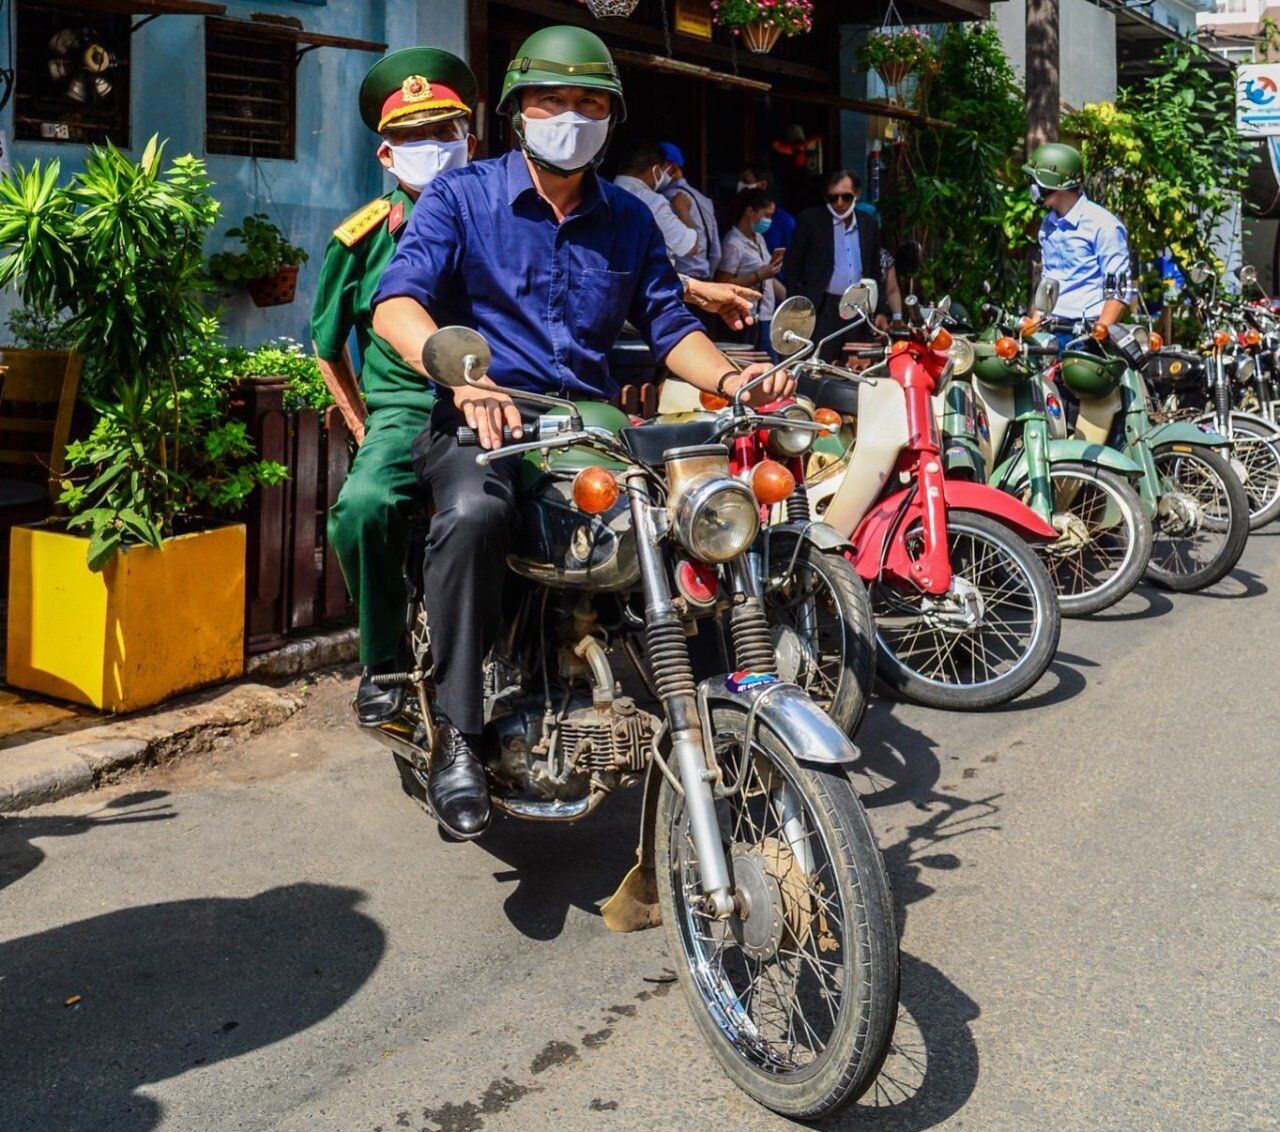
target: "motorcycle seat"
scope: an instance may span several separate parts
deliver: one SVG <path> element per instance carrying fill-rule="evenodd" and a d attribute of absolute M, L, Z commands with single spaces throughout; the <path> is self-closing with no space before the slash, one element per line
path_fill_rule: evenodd
<path fill-rule="evenodd" d="M 797 391 L 800 395 L 809 399 L 819 408 L 830 408 L 844 415 L 856 415 L 858 410 L 858 385 L 852 381 L 836 378 L 805 375 L 798 378 Z"/>
<path fill-rule="evenodd" d="M 710 443 L 716 426 L 716 420 L 709 415 L 695 420 L 674 422 L 657 422 L 625 427 L 619 430 L 618 436 L 632 456 L 644 463 L 651 465 L 661 465 L 664 461 L 664 454 L 671 449 Z"/>

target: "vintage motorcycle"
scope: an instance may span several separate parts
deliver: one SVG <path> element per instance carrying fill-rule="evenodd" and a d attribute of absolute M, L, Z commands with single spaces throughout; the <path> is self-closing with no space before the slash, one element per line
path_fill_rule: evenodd
<path fill-rule="evenodd" d="M 803 299 L 787 299 L 774 315 L 775 348 L 799 359 L 789 362 L 818 405 L 857 425 L 843 430 L 844 455 L 820 468 L 807 484 L 812 513 L 852 543 L 851 560 L 870 588 L 876 622 L 878 672 L 888 685 L 906 697 L 929 706 L 957 710 L 986 709 L 1012 700 L 1036 683 L 1053 660 L 1060 633 L 1060 609 L 1047 571 L 1027 541 L 1056 541 L 1058 532 L 1019 500 L 985 485 L 946 476 L 932 397 L 952 376 L 951 337 L 940 325 L 950 306 L 945 299 L 926 317 L 913 296 L 905 304 L 909 325 L 895 336 L 886 359 L 860 374 L 821 360 L 810 342 L 812 307 Z M 831 339 L 860 325 L 871 326 L 876 284 L 865 279 L 845 296 L 840 311 L 848 321 Z"/>
<path fill-rule="evenodd" d="M 1256 387 L 1261 379 L 1261 333 L 1247 305 L 1232 307 L 1218 298 L 1217 277 L 1204 262 L 1191 266 L 1187 278 L 1202 291 L 1191 293 L 1191 300 L 1207 334 L 1197 350 L 1168 350 L 1170 357 L 1148 365 L 1160 409 L 1177 418 L 1207 424 L 1228 441 L 1231 464 L 1243 483 L 1250 507 L 1250 530 L 1258 529 L 1280 516 L 1280 433 L 1274 420 L 1274 409 L 1270 398 L 1259 404 L 1257 413 L 1240 405 L 1240 393 Z M 1243 285 L 1257 284 L 1256 270 L 1246 266 L 1239 275 Z"/>
<path fill-rule="evenodd" d="M 1074 435 L 1083 441 L 1117 448 L 1143 468 L 1136 485 L 1155 527 L 1147 578 L 1174 591 L 1193 591 L 1215 584 L 1236 566 L 1249 534 L 1249 505 L 1242 482 L 1228 461 L 1229 441 L 1206 424 L 1175 420 L 1156 424 L 1150 414 L 1146 385 L 1141 372 L 1154 348 L 1146 327 L 1121 324 L 1102 326 L 1084 322 L 1071 330 L 1088 332 L 1066 343 L 1053 372 L 1080 400 Z"/>
<path fill-rule="evenodd" d="M 870 1087 L 888 1051 L 897 1011 L 898 947 L 892 899 L 879 849 L 848 773 L 858 750 L 800 688 L 779 678 L 762 599 L 748 556 L 758 537 L 760 501 L 747 484 L 730 476 L 728 451 L 707 422 L 639 427 L 612 407 L 511 391 L 512 397 L 543 412 L 525 431 L 535 439 L 478 454 L 477 461 L 521 460 L 517 485 L 521 519 L 512 551 L 503 631 L 484 665 L 487 722 L 483 751 L 494 808 L 517 819 L 566 821 L 581 818 L 629 782 L 645 782 L 638 862 L 601 910 L 609 928 L 626 932 L 663 923 L 695 1021 L 728 1076 L 759 1102 L 788 1117 L 813 1120 L 838 1110 Z M 413 669 L 397 676 L 409 690 L 404 716 L 373 730 L 394 752 L 406 788 L 422 805 L 435 735 L 431 697 L 430 627 L 418 594 L 410 618 Z M 422 355 L 426 371 L 442 386 L 475 383 L 486 374 L 491 356 L 482 335 L 450 326 L 433 333 Z M 687 635 L 719 612 L 726 618 L 737 671 L 696 674 Z M 623 695 L 612 665 L 619 652 L 634 659 L 656 704 Z"/>
<path fill-rule="evenodd" d="M 956 365 L 939 401 L 947 474 L 982 481 L 1019 497 L 1060 533 L 1054 542 L 1034 544 L 1053 581 L 1064 616 L 1083 616 L 1105 609 L 1122 599 L 1141 581 L 1151 553 L 1153 525 L 1132 483 L 1143 470 L 1126 455 L 1107 446 L 1068 436 L 1064 407 L 1055 389 L 1042 372 L 1042 358 L 1057 358 L 1056 339 L 1038 328 L 1057 303 L 1059 284 L 1048 277 L 1040 282 L 1030 315 L 1021 318 L 987 304 L 983 311 L 992 324 L 972 342 L 956 333 L 951 350 Z"/>

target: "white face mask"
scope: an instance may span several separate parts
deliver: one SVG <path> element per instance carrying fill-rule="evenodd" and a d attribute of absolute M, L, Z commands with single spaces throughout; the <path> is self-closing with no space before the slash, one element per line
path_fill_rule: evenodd
<path fill-rule="evenodd" d="M 590 165 L 603 148 L 608 138 L 610 118 L 592 119 L 574 111 L 566 111 L 549 118 L 532 118 L 522 113 L 524 140 L 525 145 L 531 155 L 560 171 L 568 173 L 576 172 Z"/>
<path fill-rule="evenodd" d="M 655 191 L 660 193 L 671 184 L 672 179 L 669 173 L 664 169 L 660 167 L 653 167 L 656 174 L 655 181 Z"/>
<path fill-rule="evenodd" d="M 1029 187 L 1028 191 L 1031 201 L 1036 204 L 1042 204 L 1044 197 L 1044 193 L 1040 185 L 1036 182 L 1032 182 Z"/>
<path fill-rule="evenodd" d="M 740 180 L 737 184 L 737 190 L 739 192 L 756 188 L 756 184 L 745 182 Z"/>
<path fill-rule="evenodd" d="M 837 219 L 842 220 L 847 220 L 855 210 L 856 205 L 856 201 L 850 205 L 844 211 L 837 211 L 832 205 L 828 204 L 827 208 L 831 215 Z"/>
<path fill-rule="evenodd" d="M 392 159 L 390 170 L 405 187 L 419 192 L 436 177 L 447 170 L 464 166 L 468 163 L 468 145 L 466 137 L 452 142 L 425 140 L 398 145 L 385 143 Z"/>

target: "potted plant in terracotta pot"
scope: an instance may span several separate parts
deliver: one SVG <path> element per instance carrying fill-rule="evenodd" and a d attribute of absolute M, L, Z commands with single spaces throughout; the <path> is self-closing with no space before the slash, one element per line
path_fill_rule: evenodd
<path fill-rule="evenodd" d="M 864 71 L 875 71 L 890 90 L 896 91 L 909 75 L 928 72 L 936 56 L 936 50 L 932 40 L 922 28 L 916 27 L 891 28 L 885 28 L 871 32 L 858 50 L 858 64 Z"/>
<path fill-rule="evenodd" d="M 263 307 L 292 303 L 295 296 L 299 266 L 310 258 L 304 250 L 288 241 L 279 227 L 263 213 L 248 215 L 236 226 L 227 231 L 227 238 L 241 240 L 242 251 L 224 252 L 212 256 L 209 263 L 209 273 L 214 282 L 226 288 L 247 290 L 255 305 Z"/>
<path fill-rule="evenodd" d="M 730 29 L 754 53 L 766 53 L 772 50 L 782 36 L 792 36 L 812 31 L 813 5 L 812 0 L 713 0 L 711 6 L 716 24 Z"/>
<path fill-rule="evenodd" d="M 67 314 L 66 332 L 85 357 L 85 379 L 97 417 L 88 438 L 68 444 L 61 502 L 70 518 L 41 526 L 15 527 L 11 538 L 7 678 L 17 686 L 118 711 L 147 706 L 182 690 L 236 676 L 243 670 L 245 528 L 226 521 L 258 483 L 276 481 L 284 470 L 257 460 L 242 424 L 228 422 L 216 324 L 198 300 L 208 288 L 201 247 L 218 211 L 202 161 L 187 155 L 164 167 L 162 146 L 153 137 L 139 162 L 110 145 L 89 151 L 84 170 L 59 187 L 60 163 L 37 164 L 0 179 L 0 285 L 16 284 L 28 309 Z"/>

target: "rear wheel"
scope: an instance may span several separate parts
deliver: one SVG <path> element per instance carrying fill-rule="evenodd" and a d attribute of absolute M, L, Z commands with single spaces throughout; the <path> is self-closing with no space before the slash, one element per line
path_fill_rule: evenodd
<path fill-rule="evenodd" d="M 1152 523 L 1138 494 L 1122 476 L 1096 465 L 1063 461 L 1050 466 L 1055 515 L 1054 524 L 1063 532 L 1058 542 L 1034 546 L 1050 575 L 1064 616 L 1079 617 L 1110 607 L 1129 593 L 1142 578 L 1151 554 Z"/>
<path fill-rule="evenodd" d="M 1268 524 L 1280 516 L 1280 443 L 1272 440 L 1270 432 L 1258 423 L 1232 416 L 1233 432 L 1241 439 L 1232 445 L 1232 464 L 1242 480 L 1249 507 L 1249 530 L 1256 530 Z"/>
<path fill-rule="evenodd" d="M 782 580 L 765 591 L 765 606 L 773 637 L 780 676 L 802 687 L 846 734 L 854 735 L 867 710 L 875 664 L 874 629 L 869 592 L 850 562 L 841 555 L 820 550 L 805 539 L 773 538 L 770 550 L 772 572 Z"/>
<path fill-rule="evenodd" d="M 1247 542 L 1249 530 L 1248 502 L 1243 485 L 1225 458 L 1213 449 L 1197 445 L 1169 444 L 1153 450 L 1153 458 L 1161 480 L 1161 493 L 1154 522 L 1153 550 L 1146 574 L 1152 582 L 1176 592 L 1192 592 L 1216 583 L 1234 568 Z"/>
<path fill-rule="evenodd" d="M 832 1114 L 860 1096 L 874 1081 L 890 1047 L 899 998 L 898 942 L 888 879 L 865 813 L 843 768 L 804 766 L 793 757 L 782 738 L 763 725 L 748 745 L 745 707 L 723 703 L 712 708 L 716 758 L 733 793 L 716 806 L 740 910 L 725 920 L 714 920 L 700 908 L 700 875 L 681 796 L 664 777 L 656 814 L 656 867 L 662 918 L 695 1021 L 728 1076 L 754 1100 L 785 1116 L 808 1121 Z"/>
<path fill-rule="evenodd" d="M 929 706 L 952 710 L 979 710 L 1009 702 L 1039 681 L 1055 655 L 1061 630 L 1061 612 L 1047 570 L 1029 545 L 1005 526 L 983 514 L 956 509 L 947 515 L 953 583 L 950 593 L 938 596 L 880 583 L 871 588 L 877 631 L 877 664 L 880 677 L 903 696 Z M 923 541 L 918 523 L 907 535 L 908 550 L 914 551 Z"/>

